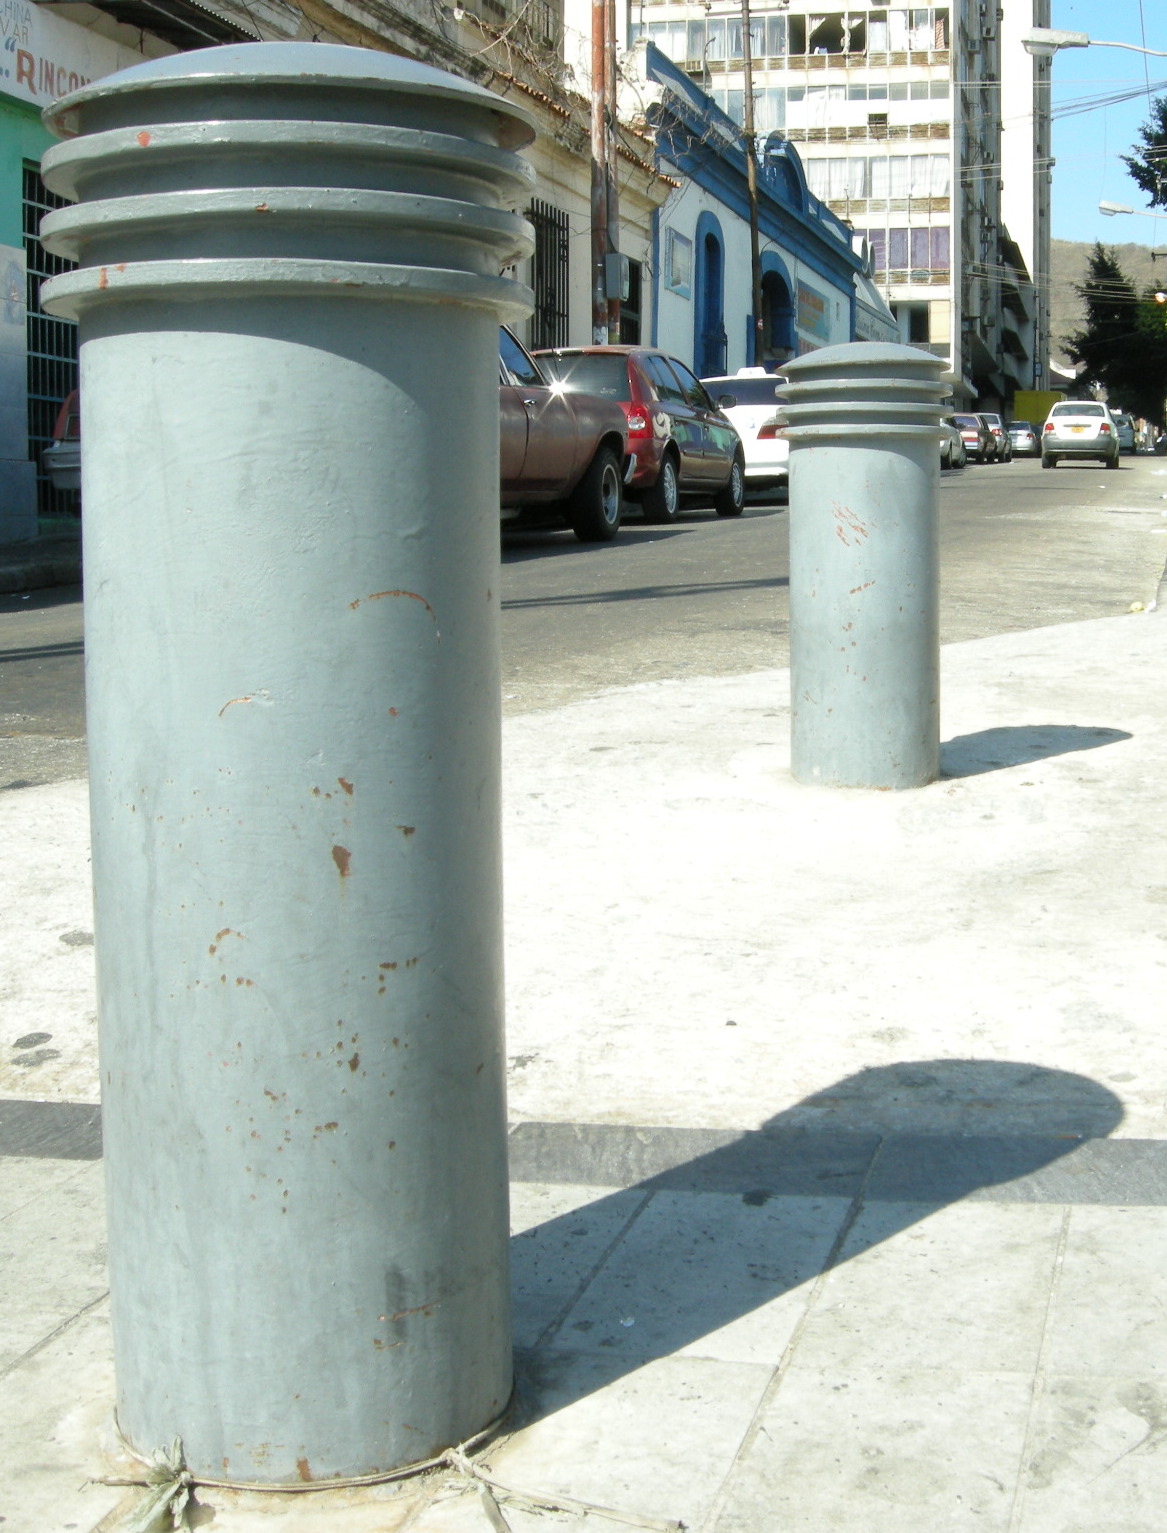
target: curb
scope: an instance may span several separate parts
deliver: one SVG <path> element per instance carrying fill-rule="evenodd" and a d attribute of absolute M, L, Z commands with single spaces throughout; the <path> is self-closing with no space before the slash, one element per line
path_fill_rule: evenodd
<path fill-rule="evenodd" d="M 0 595 L 17 593 L 68 585 L 80 585 L 82 578 L 82 565 L 80 549 L 75 552 L 60 552 L 31 557 L 21 562 L 0 563 Z"/>

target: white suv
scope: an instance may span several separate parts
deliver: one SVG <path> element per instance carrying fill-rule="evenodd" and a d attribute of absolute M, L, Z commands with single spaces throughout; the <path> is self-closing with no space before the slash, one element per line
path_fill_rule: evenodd
<path fill-rule="evenodd" d="M 1111 469 L 1119 468 L 1119 439 L 1116 425 L 1107 405 L 1093 401 L 1064 401 L 1054 405 L 1044 425 L 1041 441 L 1041 462 L 1043 468 L 1054 468 L 1061 457 L 1077 457 L 1098 459 Z"/>

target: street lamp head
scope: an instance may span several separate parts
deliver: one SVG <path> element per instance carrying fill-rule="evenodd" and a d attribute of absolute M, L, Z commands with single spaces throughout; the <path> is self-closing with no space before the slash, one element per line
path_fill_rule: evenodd
<path fill-rule="evenodd" d="M 1026 51 L 1037 57 L 1050 57 L 1061 48 L 1076 47 L 1089 47 L 1091 40 L 1088 34 L 1057 29 L 1034 27 L 1021 36 L 1022 44 Z"/>
<path fill-rule="evenodd" d="M 1120 214 L 1133 214 L 1135 210 L 1132 207 L 1108 201 L 1100 201 L 1098 205 L 1099 212 L 1107 216 L 1114 216 Z"/>

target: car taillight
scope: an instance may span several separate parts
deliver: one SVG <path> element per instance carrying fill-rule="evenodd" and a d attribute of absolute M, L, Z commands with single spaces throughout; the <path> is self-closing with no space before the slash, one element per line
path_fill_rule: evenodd
<path fill-rule="evenodd" d="M 1051 421 L 1044 424 L 1044 432 L 1053 432 L 1055 428 L 1055 424 Z"/>
<path fill-rule="evenodd" d="M 645 413 L 638 410 L 634 410 L 627 413 L 627 425 L 629 437 L 646 435 L 649 430 L 649 420 Z"/>
<path fill-rule="evenodd" d="M 1108 423 L 1103 423 L 1100 428 L 1100 434 L 1111 434 L 1111 427 Z"/>
<path fill-rule="evenodd" d="M 786 425 L 775 421 L 768 421 L 761 426 L 757 434 L 757 440 L 768 440 L 786 437 Z"/>

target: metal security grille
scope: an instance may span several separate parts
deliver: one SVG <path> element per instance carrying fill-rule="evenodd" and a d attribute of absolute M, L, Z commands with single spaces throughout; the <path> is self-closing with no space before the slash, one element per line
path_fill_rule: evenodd
<path fill-rule="evenodd" d="M 51 441 L 53 429 L 62 402 L 77 385 L 77 327 L 74 322 L 47 316 L 40 308 L 40 286 L 46 278 L 75 268 L 76 263 L 48 254 L 42 247 L 38 233 L 41 216 L 68 203 L 47 190 L 35 165 L 25 162 L 23 174 L 23 238 L 26 263 L 28 431 L 30 456 L 36 466 L 38 514 L 77 514 L 78 492 L 55 490 L 42 467 L 42 451 Z"/>
<path fill-rule="evenodd" d="M 532 323 L 532 344 L 535 349 L 568 345 L 569 222 L 567 213 L 540 201 L 532 201 L 526 216 L 535 229 L 534 276 L 535 308 Z"/>

